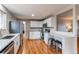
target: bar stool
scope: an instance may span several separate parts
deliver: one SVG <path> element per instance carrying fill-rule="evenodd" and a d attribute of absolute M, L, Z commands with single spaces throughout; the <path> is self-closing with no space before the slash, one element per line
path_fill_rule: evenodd
<path fill-rule="evenodd" d="M 57 52 L 61 52 L 62 50 L 62 42 L 58 40 L 55 40 L 55 43 Z"/>
<path fill-rule="evenodd" d="M 48 43 L 49 44 L 54 48 L 56 48 L 55 43 L 55 39 L 53 38 L 49 38 Z"/>
<path fill-rule="evenodd" d="M 55 46 L 56 43 L 54 38 L 52 38 L 51 43 L 52 47 L 56 49 L 56 44 Z"/>

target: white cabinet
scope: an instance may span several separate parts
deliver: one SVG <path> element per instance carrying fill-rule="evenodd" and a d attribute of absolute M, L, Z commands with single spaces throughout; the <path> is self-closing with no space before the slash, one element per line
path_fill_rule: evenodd
<path fill-rule="evenodd" d="M 39 31 L 31 31 L 29 35 L 29 39 L 41 39 L 41 32 Z"/>
<path fill-rule="evenodd" d="M 54 26 L 56 22 L 54 18 L 55 17 L 50 17 L 46 19 L 43 21 L 43 24 L 47 23 L 47 27 L 54 27 Z"/>
<path fill-rule="evenodd" d="M 14 53 L 16 54 L 20 46 L 20 36 L 17 36 L 14 41 Z"/>
<path fill-rule="evenodd" d="M 44 21 L 43 19 L 43 24 L 48 22 L 47 21 L 46 18 Z"/>
<path fill-rule="evenodd" d="M 70 35 L 60 32 L 54 32 L 53 34 L 52 32 L 52 36 L 56 39 L 54 40 L 58 40 L 62 42 L 62 54 L 73 54 L 77 53 L 77 38 L 73 36 L 68 36 Z"/>
<path fill-rule="evenodd" d="M 48 18 L 47 21 L 47 27 L 52 27 L 52 21 L 53 19 L 52 18 Z"/>
<path fill-rule="evenodd" d="M 54 17 L 51 17 L 47 19 L 47 27 L 55 27 L 56 23 L 56 19 L 55 21 Z"/>
<path fill-rule="evenodd" d="M 42 21 L 30 21 L 30 27 L 42 27 Z"/>

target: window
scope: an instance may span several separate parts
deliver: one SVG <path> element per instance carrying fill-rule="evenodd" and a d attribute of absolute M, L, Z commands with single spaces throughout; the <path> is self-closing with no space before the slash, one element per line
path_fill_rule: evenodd
<path fill-rule="evenodd" d="M 1 10 L 0 12 L 0 30 L 1 28 Z"/>
<path fill-rule="evenodd" d="M 0 12 L 0 29 L 6 29 L 6 14 L 1 11 Z"/>

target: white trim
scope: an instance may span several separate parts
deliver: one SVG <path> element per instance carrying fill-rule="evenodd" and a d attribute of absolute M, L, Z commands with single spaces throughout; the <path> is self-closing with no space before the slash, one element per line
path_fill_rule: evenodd
<path fill-rule="evenodd" d="M 74 46 L 74 50 L 76 54 L 77 52 L 77 16 L 76 11 L 77 13 L 76 5 L 73 5 L 73 33 L 75 37 Z"/>
<path fill-rule="evenodd" d="M 77 5 L 73 5 L 73 32 L 74 36 L 78 37 L 77 36 L 77 18 L 76 11 L 77 13 L 76 6 Z"/>

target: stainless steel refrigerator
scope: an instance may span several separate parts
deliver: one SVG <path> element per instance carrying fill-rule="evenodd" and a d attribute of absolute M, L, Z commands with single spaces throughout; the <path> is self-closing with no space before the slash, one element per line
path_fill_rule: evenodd
<path fill-rule="evenodd" d="M 23 28 L 23 23 L 19 21 L 10 21 L 9 24 L 9 32 L 12 33 L 18 33 L 22 34 L 24 29 Z"/>

